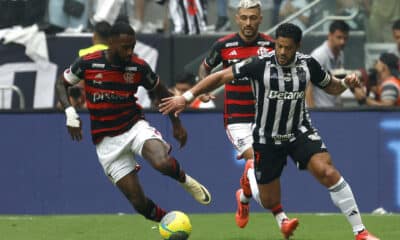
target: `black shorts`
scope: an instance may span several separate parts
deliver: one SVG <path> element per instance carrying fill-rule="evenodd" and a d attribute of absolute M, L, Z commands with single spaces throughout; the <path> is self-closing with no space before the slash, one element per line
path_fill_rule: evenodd
<path fill-rule="evenodd" d="M 280 177 L 284 167 L 287 161 L 287 157 L 290 156 L 298 168 L 302 170 L 307 168 L 308 163 L 314 154 L 323 152 L 327 152 L 326 147 L 319 135 L 316 132 L 308 131 L 297 136 L 295 141 L 291 142 L 282 142 L 281 144 L 269 143 L 265 144 L 253 143 L 253 145 L 255 156 L 255 162 L 254 164 L 257 183 L 262 184 L 267 184 Z"/>

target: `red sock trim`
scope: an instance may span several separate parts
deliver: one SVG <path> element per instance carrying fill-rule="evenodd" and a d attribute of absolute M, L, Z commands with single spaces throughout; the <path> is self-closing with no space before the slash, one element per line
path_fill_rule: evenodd
<path fill-rule="evenodd" d="M 272 208 L 271 211 L 273 214 L 274 215 L 276 215 L 284 211 L 283 210 L 283 209 L 281 204 L 278 204 L 278 205 Z"/>

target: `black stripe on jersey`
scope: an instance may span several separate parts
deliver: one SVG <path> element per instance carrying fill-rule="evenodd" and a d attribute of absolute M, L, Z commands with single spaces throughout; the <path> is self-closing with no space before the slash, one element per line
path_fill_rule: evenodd
<path fill-rule="evenodd" d="M 281 135 L 287 134 L 287 125 L 288 117 L 291 105 L 291 101 L 293 100 L 284 100 L 282 108 L 281 117 L 279 123 L 278 134 Z M 291 80 L 289 81 L 284 80 L 284 90 L 288 92 L 292 92 L 293 90 L 293 77 L 291 76 Z M 288 74 L 291 75 L 291 69 L 292 68 L 282 68 L 284 74 Z"/>
<path fill-rule="evenodd" d="M 260 124 L 264 106 L 265 92 L 265 85 L 261 82 L 263 78 L 258 78 L 261 80 L 256 83 L 254 82 L 256 81 L 252 81 L 252 86 L 255 91 L 256 91 L 255 94 L 256 94 L 258 99 L 256 107 L 257 107 L 256 112 L 256 117 L 255 122 L 257 127 L 254 129 L 253 133 L 253 136 L 255 142 L 259 142 L 259 136 L 258 132 L 261 125 L 262 124 Z M 258 90 L 256 87 L 257 83 L 258 85 Z M 258 133 L 256 134 L 254 134 L 254 133 Z"/>
<path fill-rule="evenodd" d="M 269 99 L 268 109 L 266 122 L 265 127 L 265 136 L 271 136 L 272 134 L 275 118 L 277 106 L 277 99 Z M 273 90 L 274 91 L 279 91 L 279 82 L 278 84 L 279 78 L 275 78 L 271 78 L 271 76 L 268 80 L 270 83 L 270 87 L 269 91 Z M 279 76 L 278 69 L 275 67 L 270 67 L 270 76 L 274 75 Z M 262 113 L 264 109 L 261 109 L 260 113 Z"/>
<path fill-rule="evenodd" d="M 244 105 L 230 104 L 225 108 L 227 108 L 227 112 L 235 114 L 235 113 L 246 114 L 254 114 L 254 105 Z M 255 120 L 253 119 L 250 121 L 252 122 Z"/>
<path fill-rule="evenodd" d="M 136 114 L 133 111 L 129 113 L 118 118 L 114 120 L 101 121 L 97 120 L 92 120 L 91 124 L 92 130 L 107 129 L 108 129 L 120 126 L 127 122 L 132 121 L 132 120 Z"/>
<path fill-rule="evenodd" d="M 99 89 L 109 90 L 124 91 L 131 91 L 136 92 L 138 87 L 138 85 L 134 84 L 127 84 L 115 82 L 98 82 L 94 80 L 86 80 L 85 83 L 86 84 L 91 87 Z"/>
<path fill-rule="evenodd" d="M 117 115 L 121 113 L 129 110 L 132 111 L 132 110 L 136 111 L 136 114 L 142 114 L 140 109 L 137 108 L 136 104 L 132 103 L 134 104 L 127 106 L 121 108 L 97 109 L 91 111 L 91 115 L 98 117 L 108 116 L 113 115 Z"/>
<path fill-rule="evenodd" d="M 297 132 L 298 130 L 300 117 L 302 106 L 304 107 L 304 102 L 302 99 L 298 99 L 295 106 L 295 110 L 293 120 L 291 132 Z M 306 78 L 306 74 L 303 68 L 299 67 L 297 67 L 296 70 L 297 75 L 299 79 L 299 90 L 297 91 L 305 91 L 306 89 L 307 80 Z"/>
<path fill-rule="evenodd" d="M 227 99 L 231 99 L 238 100 L 236 99 L 245 100 L 254 100 L 254 96 L 252 92 L 245 93 L 241 92 L 238 92 L 226 91 L 226 95 Z"/>

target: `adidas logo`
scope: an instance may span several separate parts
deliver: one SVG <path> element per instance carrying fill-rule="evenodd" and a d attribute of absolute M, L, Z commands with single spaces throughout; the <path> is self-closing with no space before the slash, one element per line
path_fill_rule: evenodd
<path fill-rule="evenodd" d="M 351 216 L 359 214 L 358 213 L 358 211 L 354 210 L 348 215 Z"/>
<path fill-rule="evenodd" d="M 102 73 L 97 73 L 99 74 L 96 74 L 94 78 L 97 79 L 102 79 L 103 77 Z"/>
<path fill-rule="evenodd" d="M 235 50 L 233 50 L 227 55 L 232 56 L 236 56 L 237 55 L 237 51 Z"/>

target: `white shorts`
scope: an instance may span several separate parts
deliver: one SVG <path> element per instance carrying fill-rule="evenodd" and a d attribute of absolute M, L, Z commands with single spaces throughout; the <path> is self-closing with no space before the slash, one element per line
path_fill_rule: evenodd
<path fill-rule="evenodd" d="M 114 184 L 115 183 L 134 170 L 137 164 L 135 157 L 135 154 L 142 156 L 141 154 L 144 143 L 150 139 L 158 139 L 164 143 L 168 149 L 170 148 L 169 144 L 164 141 L 161 134 L 155 127 L 150 126 L 148 122 L 144 120 L 139 120 L 131 129 L 119 135 L 111 137 L 105 137 L 101 142 L 96 145 L 96 151 L 100 162 L 106 174 Z"/>
<path fill-rule="evenodd" d="M 253 137 L 252 133 L 253 129 L 253 123 L 237 123 L 233 124 L 228 124 L 226 128 L 226 132 L 230 141 L 231 141 L 234 146 L 238 152 L 238 158 L 241 158 L 242 154 L 248 149 L 252 148 L 253 141 Z"/>

